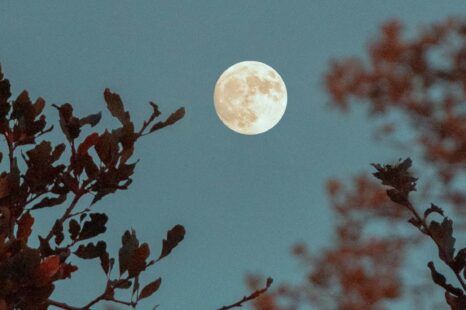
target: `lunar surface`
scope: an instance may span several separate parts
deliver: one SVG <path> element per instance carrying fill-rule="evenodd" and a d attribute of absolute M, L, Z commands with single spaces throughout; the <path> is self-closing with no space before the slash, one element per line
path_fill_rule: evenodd
<path fill-rule="evenodd" d="M 216 84 L 214 94 L 214 102 L 216 111 L 221 121 L 229 128 L 238 133 L 248 135 L 255 135 L 268 131 L 278 123 L 282 117 L 286 109 L 287 101 L 287 92 L 286 87 L 280 75 L 271 67 L 263 63 L 255 61 L 245 61 L 236 64 L 228 68 L 219 78 Z"/>

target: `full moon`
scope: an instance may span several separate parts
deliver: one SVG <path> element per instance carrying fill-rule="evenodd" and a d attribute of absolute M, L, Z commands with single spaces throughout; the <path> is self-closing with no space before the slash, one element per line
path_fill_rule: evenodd
<path fill-rule="evenodd" d="M 214 94 L 214 103 L 216 111 L 221 121 L 230 129 L 241 134 L 248 135 L 254 135 L 266 132 L 275 126 L 281 119 L 285 111 L 287 103 L 287 92 L 285 84 L 279 74 L 271 67 L 263 63 L 255 61 L 246 61 L 235 64 L 222 73 L 216 84 Z"/>

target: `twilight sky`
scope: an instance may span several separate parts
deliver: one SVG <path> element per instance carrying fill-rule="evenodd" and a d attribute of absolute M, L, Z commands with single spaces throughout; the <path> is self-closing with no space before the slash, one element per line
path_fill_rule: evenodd
<path fill-rule="evenodd" d="M 458 0 L 445 1 L 407 0 L 376 1 L 372 0 L 232 1 L 2 1 L 0 13 L 0 62 L 16 96 L 22 89 L 28 89 L 33 99 L 40 95 L 50 104 L 72 102 L 79 116 L 102 110 L 104 116 L 99 128 L 116 125 L 105 109 L 103 93 L 105 86 L 120 94 L 136 121 L 142 121 L 150 112 L 149 100 L 157 102 L 165 115 L 184 105 L 188 113 L 181 122 L 141 141 L 136 157 L 140 159 L 131 188 L 107 198 L 97 205 L 95 210 L 110 214 L 107 233 L 102 238 L 108 242 L 112 254 L 116 256 L 121 234 L 134 226 L 140 240 L 148 241 L 155 256 L 159 253 L 162 240 L 167 230 L 179 222 L 187 228 L 186 239 L 170 256 L 143 277 L 143 282 L 163 276 L 162 289 L 147 302 L 141 303 L 140 309 L 151 309 L 152 304 L 160 304 L 160 310 L 211 309 L 235 301 L 246 293 L 244 278 L 249 271 L 272 276 L 276 281 L 300 279 L 299 267 L 289 253 L 290 246 L 297 241 L 305 241 L 314 252 L 331 241 L 332 220 L 324 190 L 324 182 L 330 177 L 350 178 L 355 173 L 370 170 L 369 163 L 389 161 L 410 154 L 400 154 L 372 141 L 372 126 L 362 109 L 345 116 L 327 108 L 328 99 L 322 87 L 322 76 L 331 58 L 362 54 L 369 39 L 374 38 L 380 23 L 391 17 L 398 17 L 413 30 L 419 25 L 466 11 L 466 2 Z M 256 136 L 244 136 L 227 129 L 216 116 L 212 98 L 216 80 L 227 67 L 242 60 L 257 60 L 268 64 L 278 71 L 287 85 L 288 95 L 287 111 L 279 124 L 267 133 Z M 87 262 L 79 261 L 80 270 L 71 281 L 64 281 L 55 292 L 54 298 L 79 306 L 101 291 L 105 279 L 97 261 Z M 41 231 L 49 229 L 54 212 L 43 212 L 35 227 Z M 48 121 L 57 121 L 56 111 L 47 106 Z M 53 137 L 61 136 L 57 126 Z"/>

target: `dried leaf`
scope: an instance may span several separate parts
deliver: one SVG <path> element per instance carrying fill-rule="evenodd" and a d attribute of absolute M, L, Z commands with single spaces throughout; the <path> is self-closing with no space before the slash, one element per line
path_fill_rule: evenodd
<path fill-rule="evenodd" d="M 185 113 L 185 109 L 183 108 L 179 108 L 178 110 L 173 113 L 164 121 L 162 121 L 158 122 L 151 127 L 150 132 L 154 132 L 155 131 L 174 124 L 178 121 L 184 117 Z"/>
<path fill-rule="evenodd" d="M 81 228 L 80 224 L 74 219 L 71 219 L 69 223 L 69 229 L 70 237 L 72 240 L 76 240 L 80 232 Z"/>
<path fill-rule="evenodd" d="M 53 250 L 51 248 L 49 242 L 45 239 L 40 236 L 38 237 L 39 239 L 40 245 L 39 249 L 42 257 L 46 257 L 52 254 L 53 252 Z"/>
<path fill-rule="evenodd" d="M 109 254 L 106 252 L 100 255 L 100 260 L 101 266 L 105 274 L 109 274 L 110 270 L 111 270 L 110 266 L 110 261 Z"/>
<path fill-rule="evenodd" d="M 90 243 L 86 245 L 80 245 L 76 251 L 75 250 L 74 254 L 83 259 L 93 259 L 99 257 L 100 257 L 106 253 L 106 243 L 103 241 L 99 241 L 95 246 L 94 243 Z"/>
<path fill-rule="evenodd" d="M 134 230 L 130 230 L 132 231 L 127 231 L 123 234 L 122 239 L 122 245 L 119 251 L 119 265 L 120 275 L 127 271 L 130 264 L 133 253 L 139 246 L 139 242 L 137 238 Z"/>
<path fill-rule="evenodd" d="M 71 274 L 79 269 L 78 268 L 78 267 L 74 265 L 66 263 L 64 263 L 63 265 L 62 263 L 63 274 L 61 278 L 63 279 L 67 278 L 71 278 Z"/>
<path fill-rule="evenodd" d="M 459 250 L 451 264 L 451 266 L 455 272 L 459 273 L 465 267 L 466 263 L 466 248 L 462 248 L 464 249 Z"/>
<path fill-rule="evenodd" d="M 147 243 L 143 243 L 140 247 L 136 248 L 131 254 L 130 259 L 128 263 L 128 275 L 131 277 L 137 277 L 141 272 L 145 270 L 146 266 L 146 260 L 149 256 L 150 255 L 150 251 L 149 247 Z"/>
<path fill-rule="evenodd" d="M 102 135 L 100 135 L 99 139 L 95 146 L 95 149 L 100 159 L 106 166 L 110 166 L 116 162 L 119 150 L 118 145 L 118 141 L 115 136 L 110 133 L 106 130 Z"/>
<path fill-rule="evenodd" d="M 125 279 L 121 279 L 123 280 L 116 280 L 112 282 L 116 282 L 113 284 L 115 288 L 120 289 L 127 289 L 131 287 L 132 285 L 132 281 Z"/>
<path fill-rule="evenodd" d="M 93 133 L 86 137 L 86 139 L 79 145 L 77 153 L 79 157 L 81 157 L 88 153 L 88 150 L 92 147 L 96 145 L 96 144 L 99 140 L 99 134 L 97 133 Z"/>
<path fill-rule="evenodd" d="M 185 232 L 185 228 L 181 225 L 175 225 L 172 229 L 167 232 L 167 238 L 163 240 L 163 244 L 161 253 L 158 259 L 156 260 L 159 260 L 171 253 L 171 252 L 184 238 Z"/>
<path fill-rule="evenodd" d="M 66 148 L 65 144 L 61 143 L 56 146 L 53 151 L 51 157 L 52 162 L 54 162 L 58 160 L 59 159 Z"/>
<path fill-rule="evenodd" d="M 103 213 L 93 213 L 91 214 L 90 215 L 90 220 L 84 222 L 83 226 L 79 235 L 78 240 L 83 240 L 91 238 L 103 233 L 107 230 L 105 225 L 108 219 L 107 215 Z"/>
<path fill-rule="evenodd" d="M 27 242 L 30 235 L 31 235 L 33 223 L 34 223 L 34 219 L 29 212 L 26 212 L 20 219 L 18 225 L 17 238 L 26 242 Z"/>
<path fill-rule="evenodd" d="M 162 280 L 163 279 L 159 278 L 158 279 L 146 285 L 142 290 L 139 296 L 138 300 L 141 300 L 145 298 L 149 297 L 153 294 L 160 288 Z"/>
<path fill-rule="evenodd" d="M 428 262 L 428 266 L 431 271 L 431 275 L 434 282 L 438 285 L 442 287 L 447 291 L 457 296 L 461 296 L 463 295 L 463 291 L 462 290 L 451 285 L 446 282 L 446 278 L 436 270 L 434 265 L 433 262 Z"/>
<path fill-rule="evenodd" d="M 86 125 L 87 124 L 93 127 L 97 125 L 101 119 L 101 112 L 100 112 L 96 114 L 87 115 L 89 116 L 80 119 L 80 126 Z"/>
<path fill-rule="evenodd" d="M 51 197 L 53 198 L 47 197 L 43 198 L 40 202 L 36 204 L 31 208 L 32 210 L 59 205 L 65 202 L 67 196 L 68 195 L 64 194 L 57 197 Z"/>
<path fill-rule="evenodd" d="M 157 117 L 161 115 L 161 112 L 160 112 L 157 104 L 153 102 L 149 102 L 149 103 L 152 107 L 153 109 L 153 113 L 154 117 Z"/>
<path fill-rule="evenodd" d="M 58 246 L 64 240 L 63 227 L 62 223 L 60 220 L 56 220 L 56 221 L 52 229 L 52 232 L 55 237 L 55 242 Z"/>
<path fill-rule="evenodd" d="M 3 74 L 0 66 L 0 127 L 3 127 L 5 124 L 6 119 L 5 119 L 10 110 L 11 106 L 8 100 L 11 96 L 11 93 L 9 80 L 4 78 Z"/>
<path fill-rule="evenodd" d="M 424 219 L 428 219 L 426 218 L 432 213 L 437 213 L 441 215 L 442 216 L 444 216 L 443 210 L 439 207 L 434 204 L 430 204 L 432 205 L 427 209 L 425 210 L 424 215 Z"/>
<path fill-rule="evenodd" d="M 107 88 L 104 92 L 104 98 L 107 104 L 107 107 L 111 114 L 121 122 L 121 124 L 127 127 L 133 128 L 133 125 L 130 119 L 130 116 L 128 112 L 124 110 L 124 106 L 122 101 L 119 95 L 115 93 L 113 93 Z"/>
<path fill-rule="evenodd" d="M 36 101 L 33 106 L 34 107 L 35 115 L 37 115 L 41 114 L 45 106 L 45 100 L 42 98 L 40 97 L 36 99 Z"/>
<path fill-rule="evenodd" d="M 56 108 L 59 112 L 60 120 L 60 125 L 63 132 L 69 141 L 72 141 L 79 137 L 81 130 L 80 120 L 73 116 L 73 108 L 71 104 L 67 103 L 60 106 L 55 105 L 51 105 Z"/>
<path fill-rule="evenodd" d="M 0 199 L 7 197 L 10 193 L 11 190 L 9 182 L 9 178 L 7 174 L 0 176 Z"/>
<path fill-rule="evenodd" d="M 412 163 L 411 159 L 408 158 L 395 165 L 386 165 L 382 166 L 379 164 L 372 164 L 372 166 L 376 168 L 377 172 L 372 174 L 377 178 L 381 180 L 383 185 L 386 185 L 392 187 L 400 194 L 408 195 L 412 191 L 416 191 L 416 184 L 417 178 L 413 177 L 409 171 Z"/>
<path fill-rule="evenodd" d="M 58 271 L 60 267 L 60 260 L 58 256 L 56 255 L 46 257 L 40 264 L 39 267 L 39 271 L 38 282 L 42 284 L 42 283 L 51 281 L 51 279 Z"/>
<path fill-rule="evenodd" d="M 445 218 L 441 224 L 435 221 L 432 221 L 429 226 L 429 229 L 432 235 L 432 237 L 438 245 L 439 249 L 439 256 L 442 260 L 448 264 L 453 259 L 454 251 L 455 238 L 452 236 L 453 232 L 453 221 L 447 218 Z"/>
<path fill-rule="evenodd" d="M 450 294 L 447 292 L 445 292 L 445 298 L 447 302 L 447 303 L 451 308 L 451 310 L 462 310 L 466 309 L 466 297 L 464 296 L 454 296 Z"/>

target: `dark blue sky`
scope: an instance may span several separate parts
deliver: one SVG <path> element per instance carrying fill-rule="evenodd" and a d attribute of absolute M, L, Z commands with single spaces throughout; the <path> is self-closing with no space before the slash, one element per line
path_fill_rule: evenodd
<path fill-rule="evenodd" d="M 398 17 L 411 28 L 466 11 L 466 1 L 394 0 L 259 1 L 34 1 L 2 1 L 0 13 L 0 61 L 16 95 L 23 89 L 28 89 L 32 97 L 42 96 L 49 103 L 73 102 L 79 115 L 105 110 L 102 92 L 106 86 L 120 94 L 136 120 L 141 121 L 151 111 L 147 101 L 155 100 L 166 115 L 180 106 L 186 106 L 187 115 L 180 123 L 143 140 L 136 155 L 140 159 L 131 189 L 103 200 L 95 209 L 111 214 L 105 239 L 116 255 L 123 231 L 134 226 L 140 239 L 148 241 L 154 253 L 159 254 L 161 241 L 168 229 L 179 222 L 186 226 L 187 238 L 168 258 L 147 274 L 146 281 L 163 276 L 163 287 L 150 301 L 142 304 L 140 309 L 147 309 L 158 302 L 164 310 L 211 309 L 235 300 L 245 294 L 244 277 L 247 272 L 258 272 L 274 277 L 277 281 L 299 279 L 298 266 L 289 254 L 290 246 L 297 241 L 306 241 L 314 251 L 331 242 L 332 219 L 324 191 L 324 181 L 330 177 L 350 178 L 354 173 L 370 170 L 369 163 L 386 161 L 408 154 L 398 154 L 372 141 L 372 127 L 363 110 L 345 116 L 327 108 L 328 99 L 322 87 L 322 76 L 331 58 L 362 54 L 368 40 L 375 37 L 380 23 L 391 17 Z M 287 111 L 279 124 L 269 132 L 256 136 L 243 136 L 230 131 L 218 120 L 213 106 L 212 95 L 217 78 L 230 65 L 243 60 L 257 60 L 268 64 L 278 71 L 287 85 L 288 101 Z M 78 305 L 84 304 L 102 288 L 104 280 L 97 262 L 79 262 L 82 269 L 73 280 L 64 282 L 56 291 L 55 298 Z M 111 117 L 105 113 L 100 128 L 116 125 Z M 36 228 L 46 230 L 52 217 L 37 221 Z M 49 120 L 57 120 L 56 112 L 49 106 L 47 112 Z"/>

